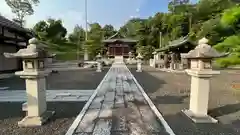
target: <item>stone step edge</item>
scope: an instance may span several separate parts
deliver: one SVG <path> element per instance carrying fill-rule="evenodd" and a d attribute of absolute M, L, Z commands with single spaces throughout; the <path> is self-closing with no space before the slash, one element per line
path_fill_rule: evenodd
<path fill-rule="evenodd" d="M 83 117 L 86 112 L 94 99 L 96 96 L 98 92 L 101 88 L 102 84 L 103 84 L 110 73 L 112 68 L 114 67 L 112 65 L 111 67 L 106 74 L 96 89 L 92 95 L 84 106 L 81 111 L 76 118 L 72 124 L 69 128 L 65 135 L 73 135 L 76 129 Z"/>

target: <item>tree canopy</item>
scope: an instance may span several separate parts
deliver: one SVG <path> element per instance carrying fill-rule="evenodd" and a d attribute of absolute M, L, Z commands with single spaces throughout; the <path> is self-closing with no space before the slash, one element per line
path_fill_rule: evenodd
<path fill-rule="evenodd" d="M 150 58 L 154 49 L 168 45 L 170 41 L 175 40 L 181 37 L 188 36 L 195 42 L 201 38 L 206 37 L 210 40 L 209 44 L 213 46 L 218 50 L 223 52 L 230 51 L 232 55 L 218 61 L 219 64 L 224 66 L 229 65 L 240 64 L 239 56 L 240 36 L 240 8 L 238 2 L 231 0 L 200 0 L 196 3 L 192 3 L 188 0 L 173 0 L 168 4 L 169 11 L 156 13 L 155 15 L 145 19 L 139 18 L 133 18 L 129 20 L 118 30 L 120 34 L 126 37 L 138 40 L 138 44 L 135 46 L 137 51 L 141 52 L 146 58 Z M 109 38 L 117 32 L 112 25 L 108 24 L 102 27 L 98 22 L 89 24 L 90 29 L 86 32 L 81 26 L 76 25 L 73 31 L 67 35 L 67 31 L 61 20 L 51 19 L 46 20 L 42 20 L 35 25 L 33 29 L 39 39 L 60 45 L 67 42 L 67 45 L 76 46 L 83 49 L 83 48 L 88 49 L 89 53 L 93 56 L 102 51 L 104 47 L 101 42 L 101 40 Z M 39 0 L 5 0 L 13 10 L 13 11 L 18 17 L 19 11 L 23 12 L 23 16 L 29 15 L 33 14 L 33 10 L 32 5 L 37 4 Z M 24 3 L 28 3 L 24 6 L 19 6 Z M 19 4 L 13 4 L 14 2 Z"/>

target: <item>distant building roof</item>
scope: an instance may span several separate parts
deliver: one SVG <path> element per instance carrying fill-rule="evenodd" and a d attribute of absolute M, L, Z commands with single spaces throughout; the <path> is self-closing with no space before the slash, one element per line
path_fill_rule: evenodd
<path fill-rule="evenodd" d="M 122 38 L 124 39 L 111 39 L 103 40 L 103 42 L 107 43 L 111 43 L 119 41 L 122 42 L 135 43 L 137 42 L 137 40 L 129 39 Z"/>
<path fill-rule="evenodd" d="M 189 42 L 189 43 L 194 44 L 192 45 L 196 45 L 190 41 L 189 41 L 189 37 L 187 36 L 183 37 L 182 37 L 176 40 L 172 41 L 171 41 L 167 44 L 168 45 L 162 48 L 154 50 L 157 52 L 159 52 L 166 51 L 172 49 L 180 47 L 183 45 L 184 45 Z"/>
<path fill-rule="evenodd" d="M 107 43 L 111 43 L 119 41 L 120 42 L 135 43 L 137 42 L 137 40 L 125 38 L 126 37 L 122 35 L 118 32 L 116 32 L 116 33 L 107 39 L 102 41 L 102 42 Z"/>
<path fill-rule="evenodd" d="M 28 29 L 24 28 L 10 20 L 0 15 L 0 25 L 8 28 L 13 29 L 17 31 L 23 32 L 30 33 L 30 31 Z"/>

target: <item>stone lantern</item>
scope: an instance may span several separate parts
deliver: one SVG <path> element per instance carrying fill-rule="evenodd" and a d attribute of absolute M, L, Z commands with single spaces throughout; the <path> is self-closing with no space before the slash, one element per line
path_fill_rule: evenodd
<path fill-rule="evenodd" d="M 199 40 L 199 44 L 196 48 L 185 55 L 183 57 L 190 60 L 191 64 L 191 65 L 190 69 L 186 69 L 187 75 L 188 73 L 191 77 L 191 86 L 190 103 L 189 110 L 183 110 L 184 113 L 191 119 L 196 123 L 216 123 L 219 121 L 207 115 L 208 109 L 209 94 L 210 88 L 210 79 L 213 75 L 217 75 L 220 74 L 220 71 L 216 71 L 212 70 L 212 60 L 213 58 L 217 58 L 225 56 L 227 54 L 221 54 L 209 45 L 208 44 L 207 45 L 208 41 L 206 38 L 202 38 L 204 39 Z"/>
<path fill-rule="evenodd" d="M 152 54 L 153 54 L 153 58 L 152 65 L 151 66 L 155 68 L 156 67 L 156 63 L 158 59 L 157 56 L 158 58 L 158 54 L 155 50 Z"/>
<path fill-rule="evenodd" d="M 137 62 L 137 70 L 135 71 L 140 72 L 142 72 L 142 68 L 141 64 L 142 66 L 142 61 L 143 57 L 139 52 L 137 58 L 136 56 Z"/>
<path fill-rule="evenodd" d="M 133 58 L 132 52 L 129 52 L 128 55 L 129 55 L 128 62 L 130 64 L 132 64 L 132 56 Z"/>
<path fill-rule="evenodd" d="M 96 72 L 102 72 L 102 64 L 101 66 L 102 62 L 102 57 L 100 53 L 98 53 L 98 55 L 96 57 L 97 64 L 97 68 Z"/>
<path fill-rule="evenodd" d="M 109 56 L 110 54 L 108 50 L 106 53 L 108 59 L 110 59 Z"/>
<path fill-rule="evenodd" d="M 46 77 L 51 72 L 46 70 L 45 65 L 46 59 L 50 56 L 41 46 L 37 39 L 34 38 L 29 40 L 29 44 L 26 49 L 20 49 L 18 52 L 14 53 L 4 53 L 5 57 L 10 58 L 22 58 L 23 60 L 23 71 L 19 71 L 14 74 L 17 75 L 21 77 L 22 78 L 26 79 L 26 84 L 27 104 L 27 113 L 25 118 L 18 122 L 19 127 L 25 127 L 40 126 L 50 118 L 54 113 L 53 111 L 47 111 L 46 94 Z"/>

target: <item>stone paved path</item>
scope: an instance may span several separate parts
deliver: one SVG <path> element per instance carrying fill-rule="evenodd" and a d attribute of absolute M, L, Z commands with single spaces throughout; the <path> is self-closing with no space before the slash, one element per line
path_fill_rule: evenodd
<path fill-rule="evenodd" d="M 101 85 L 96 95 L 93 99 L 89 106 L 83 114 L 80 113 L 81 116 L 75 120 L 74 124 L 70 127 L 66 135 L 74 134 L 75 135 L 169 135 L 166 131 L 164 127 L 153 112 L 139 89 L 132 76 L 125 64 L 114 63 L 111 68 L 107 74 L 104 81 L 99 85 Z"/>
<path fill-rule="evenodd" d="M 47 101 L 87 101 L 90 97 L 94 91 L 95 90 L 48 90 L 47 89 L 46 94 Z M 10 90 L 12 91 L 4 90 L 0 90 L 0 102 L 25 102 L 26 100 L 26 90 Z"/>

